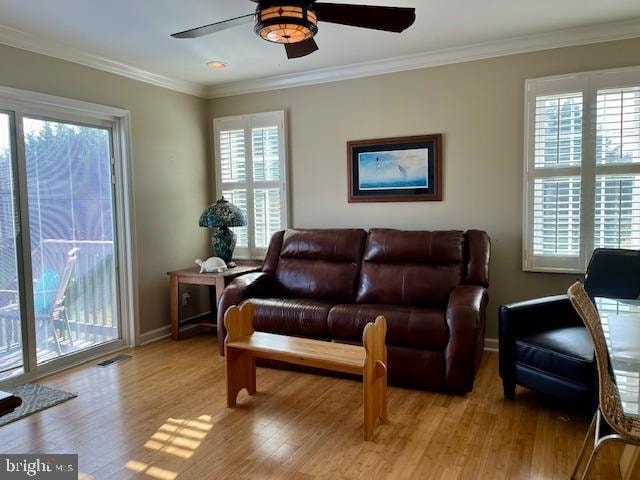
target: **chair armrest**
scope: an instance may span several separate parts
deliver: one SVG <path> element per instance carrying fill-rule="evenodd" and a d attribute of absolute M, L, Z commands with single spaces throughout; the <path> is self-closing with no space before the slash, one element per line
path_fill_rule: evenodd
<path fill-rule="evenodd" d="M 488 298 L 487 290 L 483 287 L 474 285 L 462 285 L 455 288 L 450 297 L 446 313 L 446 319 L 449 330 L 449 341 L 445 351 L 446 370 L 445 375 L 445 384 L 448 389 L 459 392 L 467 392 L 472 390 L 475 372 L 481 359 L 484 346 L 484 340 L 486 309 Z"/>
<path fill-rule="evenodd" d="M 226 329 L 224 325 L 224 315 L 229 307 L 237 305 L 250 298 L 263 297 L 269 296 L 273 292 L 274 288 L 273 276 L 264 272 L 257 272 L 240 276 L 231 282 L 225 289 L 220 299 L 217 310 L 217 335 L 220 351 L 220 355 L 224 355 L 224 341 L 226 334 Z"/>
<path fill-rule="evenodd" d="M 499 370 L 503 379 L 512 379 L 514 366 L 513 351 L 515 338 L 558 328 L 581 325 L 582 323 L 569 300 L 567 295 L 556 295 L 499 306 Z"/>
<path fill-rule="evenodd" d="M 500 336 L 510 337 L 533 334 L 554 328 L 560 328 L 564 326 L 574 326 L 583 324 L 566 294 L 523 301 L 501 306 L 499 310 Z"/>

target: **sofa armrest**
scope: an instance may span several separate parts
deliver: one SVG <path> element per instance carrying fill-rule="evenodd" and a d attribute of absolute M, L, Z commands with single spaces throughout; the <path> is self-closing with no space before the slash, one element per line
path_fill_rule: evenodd
<path fill-rule="evenodd" d="M 272 275 L 262 272 L 257 272 L 240 276 L 231 282 L 225 289 L 220 299 L 217 310 L 217 336 L 219 345 L 220 355 L 224 355 L 224 340 L 226 336 L 226 329 L 224 325 L 224 315 L 230 306 L 237 305 L 250 298 L 263 297 L 267 296 L 273 291 L 273 279 Z"/>
<path fill-rule="evenodd" d="M 484 346 L 484 340 L 486 309 L 488 298 L 487 290 L 483 287 L 474 285 L 462 285 L 455 288 L 450 297 L 446 313 L 446 319 L 449 330 L 449 341 L 445 351 L 445 384 L 448 389 L 459 392 L 467 392 L 472 390 L 475 372 L 481 359 Z"/>
<path fill-rule="evenodd" d="M 513 384 L 514 359 L 513 354 L 514 342 L 517 337 L 529 335 L 557 328 L 582 325 L 580 318 L 573 307 L 567 295 L 554 295 L 500 306 L 499 313 L 499 369 L 501 377 L 507 382 Z"/>

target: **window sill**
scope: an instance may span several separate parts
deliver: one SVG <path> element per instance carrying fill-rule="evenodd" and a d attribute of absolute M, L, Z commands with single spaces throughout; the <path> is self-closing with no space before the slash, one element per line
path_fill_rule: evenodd
<path fill-rule="evenodd" d="M 555 274 L 578 275 L 584 275 L 587 270 L 581 269 L 554 268 L 550 267 L 523 267 L 522 271 L 526 273 L 551 273 Z"/>

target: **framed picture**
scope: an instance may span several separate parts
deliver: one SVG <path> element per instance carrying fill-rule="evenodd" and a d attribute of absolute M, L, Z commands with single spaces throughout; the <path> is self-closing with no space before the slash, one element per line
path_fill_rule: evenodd
<path fill-rule="evenodd" d="M 349 181 L 349 202 L 394 202 L 417 201 L 442 201 L 442 134 L 355 141 L 347 142 Z"/>

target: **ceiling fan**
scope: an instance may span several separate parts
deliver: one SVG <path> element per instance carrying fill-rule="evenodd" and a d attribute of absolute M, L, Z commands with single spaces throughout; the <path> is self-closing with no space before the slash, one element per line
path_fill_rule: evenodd
<path fill-rule="evenodd" d="M 410 8 L 341 4 L 318 2 L 314 0 L 251 0 L 258 4 L 255 13 L 242 16 L 173 34 L 173 38 L 195 38 L 251 22 L 255 22 L 254 31 L 265 40 L 284 45 L 288 59 L 299 58 L 313 53 L 318 47 L 313 37 L 318 31 L 318 21 L 400 33 L 413 24 L 415 20 L 415 8 Z"/>

